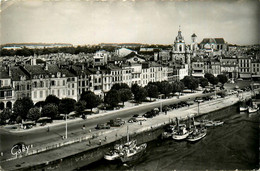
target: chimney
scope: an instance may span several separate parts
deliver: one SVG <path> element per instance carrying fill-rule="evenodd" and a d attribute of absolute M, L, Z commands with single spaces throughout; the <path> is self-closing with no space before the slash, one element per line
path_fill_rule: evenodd
<path fill-rule="evenodd" d="M 11 78 L 12 74 L 11 69 L 9 65 L 8 67 L 8 74 Z"/>

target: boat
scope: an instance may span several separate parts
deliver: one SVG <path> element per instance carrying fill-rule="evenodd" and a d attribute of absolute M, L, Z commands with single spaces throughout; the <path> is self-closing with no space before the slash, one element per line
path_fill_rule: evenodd
<path fill-rule="evenodd" d="M 215 126 L 215 125 L 213 121 L 209 121 L 205 123 L 205 125 L 206 127 L 210 127 Z"/>
<path fill-rule="evenodd" d="M 111 161 L 114 160 L 119 159 L 120 155 L 120 151 L 119 151 L 115 149 L 113 150 L 112 150 L 108 152 L 104 155 L 104 159 Z"/>
<path fill-rule="evenodd" d="M 246 107 L 240 106 L 239 109 L 240 112 L 244 112 L 248 111 L 248 107 Z"/>
<path fill-rule="evenodd" d="M 254 105 L 249 107 L 248 110 L 249 113 L 253 113 L 258 111 L 259 109 L 259 108 L 255 103 Z"/>
<path fill-rule="evenodd" d="M 182 140 L 188 137 L 190 133 L 191 132 L 186 129 L 186 125 L 184 124 L 179 124 L 179 120 L 177 118 L 177 124 L 176 128 L 178 128 L 174 130 L 172 134 L 172 138 L 175 140 Z"/>
<path fill-rule="evenodd" d="M 191 134 L 187 137 L 187 141 L 194 142 L 199 140 L 205 137 L 207 133 L 207 129 L 203 128 L 201 128 L 199 129 L 195 128 L 192 134 Z"/>
<path fill-rule="evenodd" d="M 214 121 L 214 126 L 219 126 L 224 124 L 224 122 L 222 121 Z"/>
<path fill-rule="evenodd" d="M 129 148 L 125 150 L 124 149 L 120 155 L 120 158 L 123 163 L 132 161 L 137 159 L 144 153 L 147 146 L 147 144 L 145 143 L 143 144 L 139 145 L 141 146 L 136 146 L 133 148 Z"/>

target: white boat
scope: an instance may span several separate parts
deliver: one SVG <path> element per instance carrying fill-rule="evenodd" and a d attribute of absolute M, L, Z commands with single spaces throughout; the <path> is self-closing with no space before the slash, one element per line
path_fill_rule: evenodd
<path fill-rule="evenodd" d="M 246 107 L 240 106 L 239 111 L 242 112 L 248 111 L 248 107 Z"/>
<path fill-rule="evenodd" d="M 258 111 L 259 110 L 259 106 L 258 108 L 255 104 L 252 108 L 251 105 L 248 110 L 249 113 L 253 113 Z"/>
<path fill-rule="evenodd" d="M 139 158 L 145 151 L 145 150 L 147 146 L 147 144 L 145 143 L 143 144 L 142 144 L 139 146 L 135 146 L 134 148 L 130 148 L 122 151 L 121 155 L 120 153 L 120 158 L 123 163 L 125 162 L 129 162 Z"/>
<path fill-rule="evenodd" d="M 199 140 L 205 137 L 207 133 L 207 130 L 203 128 L 202 128 L 199 130 L 195 129 L 194 132 L 187 137 L 187 141 L 194 142 Z"/>
<path fill-rule="evenodd" d="M 222 121 L 214 121 L 214 126 L 219 126 L 224 124 L 224 122 Z"/>
<path fill-rule="evenodd" d="M 184 124 L 179 124 L 179 120 L 177 118 L 177 125 L 175 130 L 173 130 L 172 137 L 174 140 L 182 140 L 188 137 L 190 133 L 186 128 L 186 125 Z"/>
<path fill-rule="evenodd" d="M 104 159 L 111 161 L 114 160 L 119 159 L 120 155 L 120 152 L 117 150 L 112 150 L 110 151 L 104 155 Z"/>
<path fill-rule="evenodd" d="M 210 127 L 215 126 L 215 125 L 213 121 L 209 121 L 205 123 L 205 125 L 206 127 Z"/>

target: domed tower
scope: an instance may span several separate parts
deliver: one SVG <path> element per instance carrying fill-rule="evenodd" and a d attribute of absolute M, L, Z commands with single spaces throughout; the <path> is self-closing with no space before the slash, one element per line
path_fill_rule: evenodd
<path fill-rule="evenodd" d="M 175 40 L 174 44 L 175 46 L 174 45 L 175 49 L 175 52 L 180 53 L 185 53 L 185 43 L 184 38 L 181 34 L 180 27 L 178 33 L 178 34 Z"/>
<path fill-rule="evenodd" d="M 197 37 L 195 33 L 193 33 L 191 37 L 191 50 L 194 51 L 197 49 Z"/>

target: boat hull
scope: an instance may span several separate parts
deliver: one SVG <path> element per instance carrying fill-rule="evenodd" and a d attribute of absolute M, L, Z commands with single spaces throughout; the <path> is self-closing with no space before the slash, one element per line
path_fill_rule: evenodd
<path fill-rule="evenodd" d="M 205 132 L 200 134 L 197 136 L 191 137 L 189 138 L 188 136 L 187 141 L 193 142 L 198 141 L 206 136 L 207 133 Z"/>
<path fill-rule="evenodd" d="M 253 113 L 258 111 L 260 109 L 256 108 L 249 108 L 248 111 L 249 113 Z"/>
<path fill-rule="evenodd" d="M 146 142 L 145 144 L 140 145 L 139 148 L 136 153 L 135 153 L 128 155 L 122 155 L 120 158 L 123 163 L 134 161 L 139 158 L 140 158 L 141 154 L 142 156 L 143 154 L 144 153 L 147 146 Z"/>
<path fill-rule="evenodd" d="M 248 108 L 246 107 L 240 107 L 239 110 L 240 112 L 244 112 L 248 110 Z"/>
<path fill-rule="evenodd" d="M 172 136 L 173 139 L 176 140 L 181 140 L 186 139 L 189 135 L 191 133 L 187 132 L 186 133 L 182 135 L 174 134 Z"/>

